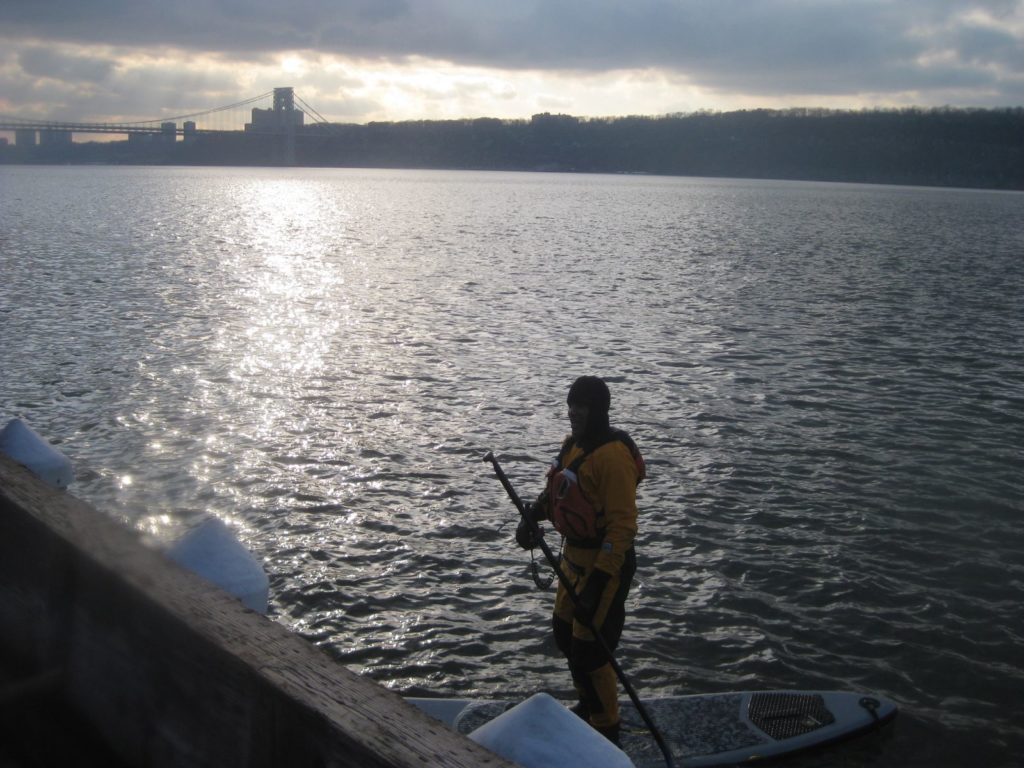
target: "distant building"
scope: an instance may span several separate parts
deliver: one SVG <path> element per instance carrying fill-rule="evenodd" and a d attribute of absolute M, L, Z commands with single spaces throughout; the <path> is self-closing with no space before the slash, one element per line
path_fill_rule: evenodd
<path fill-rule="evenodd" d="M 176 142 L 177 138 L 176 132 L 177 128 L 175 122 L 163 122 L 161 125 L 161 139 L 163 143 L 172 145 Z"/>
<path fill-rule="evenodd" d="M 197 136 L 196 123 L 193 121 L 187 121 L 183 123 L 184 142 L 187 146 L 195 143 Z"/>
<path fill-rule="evenodd" d="M 19 129 L 15 131 L 15 142 L 16 146 L 21 148 L 34 147 L 37 145 L 37 132 L 33 129 Z"/>
<path fill-rule="evenodd" d="M 72 132 L 64 130 L 39 130 L 39 140 L 40 146 L 56 147 L 59 146 L 70 146 L 72 143 Z"/>
<path fill-rule="evenodd" d="M 272 109 L 266 109 L 252 108 L 252 121 L 245 124 L 245 131 L 249 132 L 272 133 L 278 134 L 292 132 L 304 126 L 304 112 L 294 108 L 294 96 L 293 87 L 274 88 L 274 100 Z"/>

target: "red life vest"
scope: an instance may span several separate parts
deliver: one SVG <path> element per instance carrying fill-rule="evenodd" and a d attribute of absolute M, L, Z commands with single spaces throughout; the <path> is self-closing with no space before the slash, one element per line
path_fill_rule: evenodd
<path fill-rule="evenodd" d="M 563 458 L 573 445 L 572 439 L 567 440 L 547 473 L 547 489 L 550 507 L 550 517 L 557 531 L 571 540 L 581 541 L 598 540 L 604 536 L 603 509 L 596 508 L 580 487 L 578 476 L 579 468 L 592 452 L 603 445 L 616 440 L 623 442 L 630 451 L 638 471 L 638 483 L 646 477 L 644 460 L 632 439 L 623 431 L 613 430 L 608 439 L 588 450 L 578 457 L 567 467 L 562 467 Z"/>

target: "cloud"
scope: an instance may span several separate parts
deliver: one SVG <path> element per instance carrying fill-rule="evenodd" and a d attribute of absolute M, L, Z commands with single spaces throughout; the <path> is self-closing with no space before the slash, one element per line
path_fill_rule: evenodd
<path fill-rule="evenodd" d="M 996 66 L 1021 75 L 1024 71 L 1024 46 L 1019 35 L 1015 35 L 1003 27 L 982 23 L 970 22 L 958 26 L 951 34 L 950 47 L 958 52 L 963 62 L 983 67 Z"/>
<path fill-rule="evenodd" d="M 848 62 L 870 62 L 875 56 L 911 57 L 929 42 L 908 33 L 924 22 L 936 27 L 973 12 L 1008 21 L 1020 15 L 1021 2 L 950 2 L 946 0 L 903 0 L 899 4 L 877 0 L 689 0 L 522 0 L 516 3 L 492 0 L 295 0 L 200 0 L 182 4 L 159 0 L 16 0 L 0 5 L 0 25 L 19 36 L 69 42 L 257 54 L 293 50 L 312 50 L 336 55 L 397 60 L 411 55 L 481 67 L 602 71 L 655 66 L 673 69 L 699 67 L 743 71 L 755 65 L 769 69 Z M 1021 44 L 1019 31 L 1012 39 Z"/>
<path fill-rule="evenodd" d="M 35 88 L 38 101 L 79 88 L 96 104 L 131 95 L 139 105 L 184 106 L 185 95 L 199 108 L 228 93 L 227 102 L 287 83 L 325 100 L 321 112 L 356 119 L 385 119 L 423 109 L 422 117 L 493 115 L 502 109 L 531 110 L 553 105 L 576 114 L 616 114 L 615 103 L 650 114 L 706 107 L 906 104 L 1008 105 L 1019 103 L 1024 86 L 1024 0 L 546 0 L 230 0 L 89 0 L 8 0 L 0 5 L 0 46 L 9 49 L 0 68 L 0 90 L 13 105 L 16 95 Z M 75 95 L 67 94 L 63 104 L 75 108 Z"/>
<path fill-rule="evenodd" d="M 30 46 L 18 52 L 18 61 L 23 72 L 30 77 L 55 79 L 70 82 L 100 82 L 109 77 L 114 68 L 113 62 L 93 55 L 68 55 L 48 47 Z"/>
<path fill-rule="evenodd" d="M 373 30 L 383 22 L 408 15 L 405 0 L 208 0 L 185 2 L 163 2 L 156 0 L 10 0 L 0 5 L 0 25 L 13 37 L 33 37 L 70 43 L 127 46 L 142 48 L 165 47 L 207 51 L 262 52 L 321 48 L 320 37 L 324 29 L 347 29 L 348 33 L 342 41 L 347 43 Z"/>

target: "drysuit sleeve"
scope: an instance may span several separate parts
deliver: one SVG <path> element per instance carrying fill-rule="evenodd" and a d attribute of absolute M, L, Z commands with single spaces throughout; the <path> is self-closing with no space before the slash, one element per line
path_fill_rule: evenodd
<path fill-rule="evenodd" d="M 624 562 L 625 554 L 633 544 L 637 531 L 637 520 L 636 489 L 640 478 L 636 462 L 627 447 L 621 441 L 614 441 L 598 449 L 587 463 L 591 471 L 588 485 L 592 485 L 592 498 L 597 500 L 605 519 L 605 534 L 600 551 L 595 562 L 595 567 L 611 575 L 618 575 Z"/>

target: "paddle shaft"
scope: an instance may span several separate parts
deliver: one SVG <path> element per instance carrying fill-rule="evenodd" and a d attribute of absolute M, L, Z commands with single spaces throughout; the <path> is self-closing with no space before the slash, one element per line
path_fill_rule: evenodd
<path fill-rule="evenodd" d="M 577 609 L 582 608 L 580 599 L 567 576 L 563 571 L 553 553 L 544 540 L 538 524 L 527 512 L 527 509 L 491 451 L 483 457 L 483 461 L 491 463 L 496 475 L 521 516 L 531 528 L 532 534 L 558 578 L 560 583 Z M 596 627 L 591 616 L 587 616 L 584 609 L 577 612 L 585 616 L 584 624 L 600 645 L 617 677 L 649 730 L 663 755 L 667 766 L 671 768 L 675 766 L 672 756 L 659 731 L 640 700 L 621 667 L 615 659 L 607 643 Z"/>

